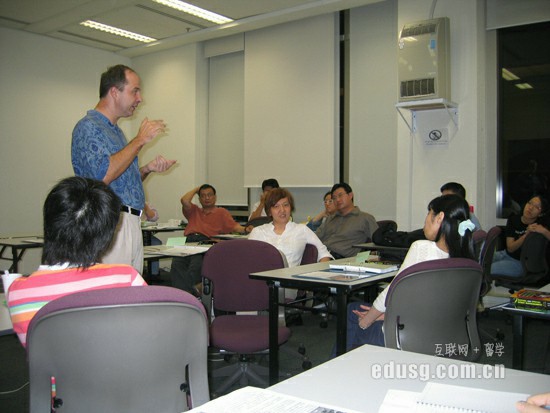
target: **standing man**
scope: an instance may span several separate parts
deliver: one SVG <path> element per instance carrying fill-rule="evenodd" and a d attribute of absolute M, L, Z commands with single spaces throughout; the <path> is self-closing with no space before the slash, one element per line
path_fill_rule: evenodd
<path fill-rule="evenodd" d="M 378 227 L 376 220 L 372 215 L 361 211 L 354 204 L 354 197 L 352 189 L 347 183 L 338 183 L 331 188 L 332 199 L 336 206 L 336 212 L 328 217 L 324 223 L 317 229 L 316 234 L 327 247 L 331 253 L 336 258 L 351 257 L 356 255 L 362 249 L 351 247 L 355 244 L 367 242 Z"/>
<path fill-rule="evenodd" d="M 136 136 L 128 142 L 117 123 L 120 118 L 132 116 L 135 110 L 142 101 L 140 79 L 136 72 L 124 65 L 115 65 L 101 75 L 99 95 L 100 99 L 94 110 L 90 110 L 75 126 L 72 136 L 72 165 L 76 175 L 100 180 L 109 185 L 122 201 L 121 217 L 110 248 L 101 259 L 105 263 L 130 264 L 141 273 L 143 268 L 143 248 L 140 217 L 145 205 L 145 199 L 142 181 L 152 172 L 165 172 L 177 161 L 158 156 L 140 169 L 138 165 L 138 154 L 143 147 L 164 131 L 166 126 L 162 120 L 143 120 Z"/>
<path fill-rule="evenodd" d="M 187 242 L 197 242 L 204 241 L 215 235 L 234 232 L 245 233 L 245 228 L 236 222 L 227 210 L 216 206 L 216 191 L 214 187 L 208 184 L 203 184 L 202 186 L 194 188 L 182 196 L 181 201 L 183 215 L 187 218 L 188 223 L 183 234 L 187 237 Z M 201 281 L 202 255 L 193 255 L 186 257 L 176 257 L 172 259 L 172 264 L 170 274 L 173 286 L 200 296 L 197 286 Z M 196 194 L 197 195 L 202 208 L 198 207 L 192 201 Z"/>

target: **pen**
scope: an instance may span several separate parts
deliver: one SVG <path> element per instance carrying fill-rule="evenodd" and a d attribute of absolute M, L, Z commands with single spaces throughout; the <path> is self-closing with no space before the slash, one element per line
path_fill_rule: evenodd
<path fill-rule="evenodd" d="M 51 411 L 54 412 L 55 412 L 55 408 L 56 390 L 56 380 L 54 376 L 51 376 Z"/>

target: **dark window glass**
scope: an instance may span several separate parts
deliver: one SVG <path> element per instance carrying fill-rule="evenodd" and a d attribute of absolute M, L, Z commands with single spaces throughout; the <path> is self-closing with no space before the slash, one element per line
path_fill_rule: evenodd
<path fill-rule="evenodd" d="M 498 92 L 498 134 L 497 217 L 506 218 L 514 213 L 521 213 L 523 206 L 534 193 L 541 194 L 548 198 L 550 181 L 550 22 L 535 24 L 498 30 L 498 66 L 499 71 Z"/>

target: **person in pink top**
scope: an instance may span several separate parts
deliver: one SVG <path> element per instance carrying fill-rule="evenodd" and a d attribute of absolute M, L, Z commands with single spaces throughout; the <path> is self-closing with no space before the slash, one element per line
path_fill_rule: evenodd
<path fill-rule="evenodd" d="M 28 326 L 35 314 L 47 303 L 60 297 L 77 292 L 108 288 L 146 285 L 145 281 L 132 266 L 123 264 L 100 264 L 101 258 L 109 247 L 120 217 L 121 202 L 117 195 L 103 182 L 87 178 L 71 177 L 62 180 L 53 188 L 46 198 L 43 209 L 44 227 L 44 243 L 41 264 L 35 273 L 14 280 L 7 293 L 7 301 L 14 329 L 21 343 L 25 346 Z"/>

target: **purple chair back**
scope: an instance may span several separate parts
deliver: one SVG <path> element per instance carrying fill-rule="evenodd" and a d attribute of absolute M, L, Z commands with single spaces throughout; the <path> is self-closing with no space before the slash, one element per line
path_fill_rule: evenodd
<path fill-rule="evenodd" d="M 308 264 L 317 263 L 318 257 L 318 251 L 316 247 L 312 244 L 306 244 L 302 257 L 300 264 L 300 265 L 304 265 Z"/>
<path fill-rule="evenodd" d="M 473 232 L 472 235 L 473 244 L 474 244 L 475 255 L 478 260 L 479 261 L 487 235 L 487 232 L 481 229 Z"/>
<path fill-rule="evenodd" d="M 29 326 L 27 347 L 29 362 L 30 388 L 30 413 L 50 411 L 51 397 L 51 376 L 56 377 L 57 397 L 64 402 L 59 411 L 97 412 L 102 411 L 183 411 L 193 405 L 197 406 L 209 400 L 207 368 L 208 324 L 204 308 L 196 298 L 182 290 L 160 286 L 139 286 L 85 291 L 64 296 L 45 305 L 35 316 Z"/>
<path fill-rule="evenodd" d="M 265 281 L 253 280 L 248 277 L 251 273 L 271 270 L 285 267 L 285 261 L 279 250 L 267 242 L 252 240 L 233 240 L 229 242 L 221 242 L 211 247 L 204 256 L 202 271 L 202 276 L 211 280 L 214 309 L 231 312 L 242 311 L 258 311 L 267 310 L 269 306 L 267 285 Z"/>
<path fill-rule="evenodd" d="M 392 281 L 386 299 L 386 309 L 384 325 L 385 347 L 394 348 L 426 354 L 437 355 L 438 345 L 443 354 L 446 350 L 446 345 L 454 345 L 457 352 L 449 356 L 460 359 L 475 360 L 480 356 L 480 341 L 476 321 L 476 311 L 482 277 L 482 267 L 473 260 L 462 258 L 449 258 L 422 262 L 405 269 Z M 460 353 L 457 349 L 466 346 L 467 351 Z"/>
<path fill-rule="evenodd" d="M 482 267 L 483 275 L 483 280 L 480 293 L 481 297 L 485 296 L 489 291 L 492 283 L 491 270 L 492 261 L 501 232 L 501 228 L 497 226 L 493 226 L 488 232 L 484 243 L 479 256 L 479 262 Z"/>

